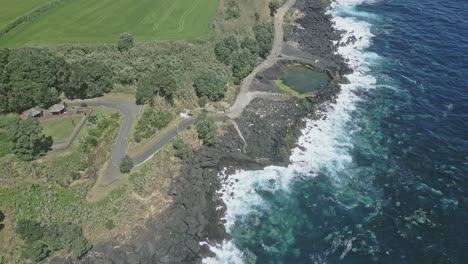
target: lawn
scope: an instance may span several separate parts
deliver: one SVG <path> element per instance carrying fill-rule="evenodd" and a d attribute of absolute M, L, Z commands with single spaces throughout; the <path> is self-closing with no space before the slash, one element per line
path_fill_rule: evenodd
<path fill-rule="evenodd" d="M 0 129 L 0 157 L 5 156 L 3 155 L 9 154 L 11 150 L 10 149 L 10 142 L 7 134 L 5 131 L 1 131 Z"/>
<path fill-rule="evenodd" d="M 82 116 L 74 116 L 72 117 L 67 117 L 56 119 L 49 120 L 41 122 L 41 124 L 44 129 L 44 134 L 53 138 L 54 142 L 59 142 L 67 140 L 70 136 L 82 118 Z"/>
<path fill-rule="evenodd" d="M 210 21 L 217 8 L 218 0 L 103 0 L 99 1 L 91 0 L 77 0 L 73 1 L 66 1 L 29 22 L 19 26 L 0 40 L 0 46 L 10 47 L 15 46 L 56 44 L 69 43 L 114 43 L 121 33 L 127 32 L 133 35 L 137 41 L 189 39 L 207 35 L 210 31 Z"/>
<path fill-rule="evenodd" d="M 16 18 L 25 14 L 37 7 L 51 0 L 19 0 L 21 1 L 15 0 L 0 0 L 0 28 L 1 28 Z"/>

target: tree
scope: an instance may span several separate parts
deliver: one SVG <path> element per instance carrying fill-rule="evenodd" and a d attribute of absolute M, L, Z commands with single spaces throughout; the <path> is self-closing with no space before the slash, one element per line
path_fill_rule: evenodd
<path fill-rule="evenodd" d="M 58 97 L 67 83 L 68 77 L 68 66 L 64 60 L 54 56 L 47 49 L 33 48 L 19 48 L 10 50 L 4 49 L 0 49 L 0 112 L 21 112 L 29 108 L 36 106 L 46 107 L 58 101 Z"/>
<path fill-rule="evenodd" d="M 117 43 L 118 48 L 120 52 L 130 50 L 134 45 L 134 40 L 132 35 L 128 33 L 125 33 L 121 34 Z"/>
<path fill-rule="evenodd" d="M 218 60 L 226 64 L 226 65 L 229 64 L 231 54 L 238 49 L 239 49 L 239 45 L 237 39 L 233 36 L 229 36 L 216 44 L 215 49 L 215 55 L 217 56 Z"/>
<path fill-rule="evenodd" d="M 134 166 L 133 162 L 129 156 L 127 155 L 123 158 L 122 159 L 120 165 L 120 171 L 123 173 L 129 173 L 133 167 Z"/>
<path fill-rule="evenodd" d="M 46 137 L 43 133 L 43 129 L 37 119 L 29 119 L 25 120 L 17 120 L 14 124 L 10 126 L 9 132 L 11 143 L 12 148 L 12 152 L 20 159 L 25 161 L 29 161 L 33 160 L 37 158 L 41 155 L 47 152 L 52 145 L 53 141 L 51 137 Z"/>
<path fill-rule="evenodd" d="M 274 0 L 273 0 L 269 2 L 270 15 L 272 16 L 276 13 L 280 6 L 280 3 L 278 1 Z"/>
<path fill-rule="evenodd" d="M 177 57 L 171 56 L 166 56 L 161 58 L 156 67 L 142 78 L 137 85 L 136 98 L 137 103 L 140 104 L 150 103 L 153 101 L 153 97 L 157 94 L 171 101 L 176 97 L 182 86 L 181 79 L 182 71 L 181 67 L 182 63 Z"/>
<path fill-rule="evenodd" d="M 216 143 L 216 138 L 217 126 L 213 120 L 208 118 L 203 118 L 196 123 L 196 127 L 199 138 L 203 140 L 203 144 L 206 145 L 212 145 Z"/>
<path fill-rule="evenodd" d="M 260 50 L 260 56 L 265 57 L 271 51 L 272 47 L 274 34 L 273 27 L 269 24 L 262 24 L 260 25 L 256 25 L 254 28 L 255 37 L 258 43 Z"/>
<path fill-rule="evenodd" d="M 112 88 L 113 71 L 105 64 L 99 61 L 91 59 L 82 59 L 84 60 L 77 61 L 71 64 L 70 69 L 70 79 L 68 87 L 64 90 L 65 94 L 68 98 L 74 99 L 81 98 L 79 99 L 92 98 L 101 96 L 105 93 L 110 92 Z"/>
<path fill-rule="evenodd" d="M 176 152 L 175 156 L 179 158 L 179 159 L 186 160 L 191 158 L 193 154 L 193 152 L 191 146 L 185 143 L 181 138 L 178 137 L 173 140 L 173 147 L 176 151 Z"/>
<path fill-rule="evenodd" d="M 227 89 L 227 77 L 222 72 L 218 71 L 207 71 L 202 74 L 196 79 L 195 84 L 196 92 L 198 97 L 207 97 L 213 101 L 218 101 L 222 99 Z"/>
<path fill-rule="evenodd" d="M 249 74 L 253 69 L 257 60 L 257 55 L 250 52 L 250 50 L 245 49 L 237 51 L 235 54 L 233 54 L 231 61 L 234 80 L 234 84 L 239 84 L 241 80 Z"/>
<path fill-rule="evenodd" d="M 39 240 L 30 243 L 24 247 L 22 253 L 23 257 L 27 258 L 36 263 L 44 259 L 49 255 L 50 251 L 45 243 Z"/>
<path fill-rule="evenodd" d="M 246 49 L 248 49 L 251 53 L 256 55 L 258 58 L 260 51 L 260 49 L 257 41 L 253 39 L 248 38 L 244 38 L 242 42 L 241 43 L 241 48 Z"/>
<path fill-rule="evenodd" d="M 45 231 L 38 221 L 27 219 L 19 219 L 16 225 L 16 233 L 18 233 L 22 239 L 29 243 L 35 241 L 42 239 L 44 236 Z"/>

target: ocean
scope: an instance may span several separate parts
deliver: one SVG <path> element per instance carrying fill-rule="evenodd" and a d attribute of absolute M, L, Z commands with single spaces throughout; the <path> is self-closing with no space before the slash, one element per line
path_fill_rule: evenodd
<path fill-rule="evenodd" d="M 323 112 L 326 118 L 308 121 L 297 143 L 305 148 L 294 149 L 287 168 L 271 166 L 259 171 L 240 171 L 229 177 L 220 193 L 226 205 L 226 227 L 231 239 L 218 247 L 211 247 L 216 257 L 203 259 L 207 263 L 468 263 L 468 23 L 468 0 L 386 0 L 380 1 L 336 0 L 328 12 L 332 14 L 336 29 L 344 31 L 343 42 L 353 35 L 358 41 L 340 47 L 338 51 L 355 71 L 347 76 L 350 84 L 344 84 L 334 103 L 329 103 Z"/>

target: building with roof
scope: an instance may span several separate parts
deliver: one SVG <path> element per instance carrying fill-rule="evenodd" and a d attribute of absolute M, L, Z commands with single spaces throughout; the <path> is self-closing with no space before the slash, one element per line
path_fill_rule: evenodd
<path fill-rule="evenodd" d="M 43 113 L 42 109 L 36 108 L 38 107 L 34 107 L 32 108 L 27 110 L 22 113 L 21 116 L 24 119 L 33 118 L 37 118 L 42 117 Z"/>
<path fill-rule="evenodd" d="M 60 103 L 58 104 L 56 104 L 50 107 L 48 111 L 50 113 L 48 114 L 55 115 L 59 115 L 63 114 L 66 110 L 64 104 Z"/>

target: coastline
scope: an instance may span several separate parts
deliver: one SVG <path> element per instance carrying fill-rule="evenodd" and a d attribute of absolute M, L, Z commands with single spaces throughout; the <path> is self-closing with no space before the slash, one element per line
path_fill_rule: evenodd
<path fill-rule="evenodd" d="M 233 124 L 229 125 L 219 143 L 211 147 L 203 147 L 196 152 L 192 160 L 184 164 L 179 177 L 174 181 L 171 192 L 173 203 L 166 211 L 154 218 L 150 219 L 144 227 L 139 227 L 130 241 L 121 238 L 97 244 L 93 249 L 80 263 L 146 263 L 150 262 L 163 263 L 201 263 L 204 257 L 214 257 L 213 248 L 230 238 L 226 232 L 223 220 L 226 208 L 218 192 L 223 188 L 218 172 L 225 171 L 224 178 L 239 170 L 259 170 L 271 165 L 288 166 L 289 158 L 302 129 L 306 126 L 305 118 L 312 119 L 317 118 L 315 110 L 311 112 L 310 105 L 297 98 L 269 97 L 259 97 L 253 99 L 240 116 L 235 120 L 238 131 Z M 284 38 L 286 43 L 279 61 L 301 61 L 307 65 L 306 60 L 296 54 L 306 55 L 311 62 L 313 58 L 320 61 L 320 67 L 329 70 L 342 76 L 350 71 L 343 59 L 335 54 L 337 46 L 332 43 L 340 36 L 333 28 L 330 17 L 326 13 L 320 0 L 295 3 L 294 7 L 305 15 L 289 26 Z M 339 85 L 335 85 L 311 103 L 318 108 L 323 102 L 332 100 L 339 90 Z M 271 81 L 266 87 L 260 71 L 253 79 L 251 90 L 260 92 L 259 82 L 271 92 L 280 92 Z M 75 263 L 70 260 L 55 258 L 50 263 Z M 312 44 L 308 44 L 308 38 L 317 38 Z"/>

